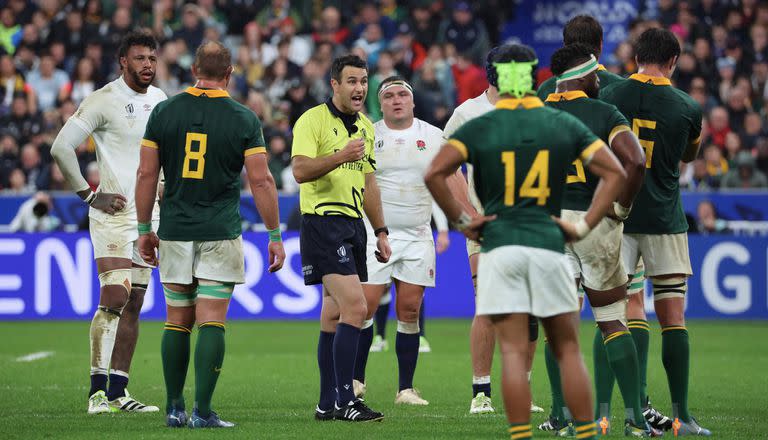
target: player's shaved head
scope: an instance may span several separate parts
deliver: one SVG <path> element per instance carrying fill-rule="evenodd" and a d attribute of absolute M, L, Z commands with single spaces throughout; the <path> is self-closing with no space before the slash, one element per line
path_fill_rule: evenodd
<path fill-rule="evenodd" d="M 587 15 L 577 15 L 567 22 L 563 30 L 563 41 L 564 45 L 569 45 L 575 43 L 580 43 L 590 47 L 593 54 L 598 58 L 601 54 L 603 37 L 603 29 L 599 22 L 594 17 Z"/>
<path fill-rule="evenodd" d="M 198 79 L 221 80 L 225 79 L 231 71 L 231 53 L 221 42 L 209 41 L 200 45 L 197 49 L 194 64 Z"/>

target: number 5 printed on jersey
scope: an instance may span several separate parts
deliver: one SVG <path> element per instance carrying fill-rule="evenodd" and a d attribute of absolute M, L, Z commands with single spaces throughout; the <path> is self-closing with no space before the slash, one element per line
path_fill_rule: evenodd
<path fill-rule="evenodd" d="M 547 199 L 550 195 L 551 191 L 548 185 L 549 150 L 539 150 L 519 190 L 519 198 L 535 198 L 537 205 L 542 206 L 546 204 Z M 515 204 L 516 181 L 515 170 L 516 166 L 515 161 L 515 151 L 502 152 L 501 159 L 505 166 L 505 194 L 504 201 L 505 205 L 510 206 Z"/>
<path fill-rule="evenodd" d="M 646 168 L 651 168 L 653 151 L 655 142 L 643 139 L 640 133 L 640 129 L 656 130 L 657 121 L 638 119 L 633 119 L 632 124 L 632 131 L 638 139 L 640 144 L 644 150 L 646 158 Z"/>
<path fill-rule="evenodd" d="M 205 155 L 207 147 L 207 134 L 191 132 L 186 133 L 185 148 L 185 155 L 182 176 L 183 178 L 198 179 L 203 179 L 205 163 L 204 155 Z M 193 144 L 197 143 L 197 149 L 193 151 Z M 194 161 L 194 169 L 192 169 L 192 161 Z"/>

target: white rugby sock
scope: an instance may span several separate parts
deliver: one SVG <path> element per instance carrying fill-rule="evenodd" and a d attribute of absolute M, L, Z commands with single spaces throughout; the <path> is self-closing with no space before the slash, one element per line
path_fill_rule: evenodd
<path fill-rule="evenodd" d="M 107 375 L 109 372 L 111 357 L 114 346 L 120 315 L 113 312 L 106 311 L 100 306 L 96 311 L 92 320 L 90 328 L 91 374 L 100 374 Z"/>

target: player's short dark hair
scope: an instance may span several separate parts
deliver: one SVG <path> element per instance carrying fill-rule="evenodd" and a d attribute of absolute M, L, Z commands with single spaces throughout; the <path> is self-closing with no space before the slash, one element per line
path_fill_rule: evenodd
<path fill-rule="evenodd" d="M 156 50 L 158 45 L 157 41 L 152 34 L 146 31 L 137 30 L 139 31 L 132 31 L 125 35 L 121 41 L 118 51 L 118 60 L 123 57 L 125 57 L 131 46 L 138 46 L 147 47 L 152 50 Z"/>
<path fill-rule="evenodd" d="M 367 63 L 363 59 L 356 55 L 352 54 L 348 54 L 336 58 L 333 62 L 331 68 L 331 78 L 339 82 L 341 81 L 341 75 L 343 68 L 348 66 L 365 69 L 367 70 Z"/>
<path fill-rule="evenodd" d="M 486 56 L 486 76 L 489 84 L 498 88 L 498 76 L 493 63 L 504 63 L 512 61 L 525 62 L 533 61 L 537 58 L 535 52 L 530 46 L 519 44 L 504 44 L 493 48 Z"/>
<path fill-rule="evenodd" d="M 386 85 L 393 82 L 398 81 L 402 81 L 408 83 L 408 80 L 404 77 L 400 75 L 392 75 L 383 80 L 379 85 L 377 90 L 377 94 L 380 93 L 381 89 Z"/>
<path fill-rule="evenodd" d="M 678 57 L 681 52 L 680 44 L 674 34 L 669 30 L 658 28 L 652 28 L 643 32 L 635 45 L 635 51 L 638 64 L 650 64 L 663 65 L 669 63 L 674 57 Z"/>
<path fill-rule="evenodd" d="M 603 29 L 599 22 L 594 17 L 587 15 L 577 15 L 567 22 L 563 29 L 563 45 L 569 45 L 575 43 L 581 43 L 591 48 L 594 55 L 599 56 L 601 50 L 603 38 Z"/>
<path fill-rule="evenodd" d="M 198 77 L 213 80 L 221 80 L 225 78 L 230 71 L 231 65 L 231 52 L 224 45 L 219 42 L 213 41 L 202 43 L 197 49 L 194 64 Z"/>
<path fill-rule="evenodd" d="M 553 53 L 550 63 L 550 69 L 555 76 L 558 76 L 567 70 L 588 60 L 593 53 L 589 46 L 579 43 L 572 43 L 574 44 L 569 44 L 559 49 Z"/>

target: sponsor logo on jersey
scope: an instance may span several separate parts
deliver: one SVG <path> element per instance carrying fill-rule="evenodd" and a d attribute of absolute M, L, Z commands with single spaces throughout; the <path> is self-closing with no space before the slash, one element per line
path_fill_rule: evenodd
<path fill-rule="evenodd" d="M 361 130 L 363 137 L 367 137 L 367 134 L 365 128 L 362 128 Z"/>
<path fill-rule="evenodd" d="M 150 111 L 152 108 L 153 107 L 149 104 L 145 104 L 144 103 L 143 108 L 146 111 Z"/>
<path fill-rule="evenodd" d="M 383 140 L 377 140 L 375 144 L 375 149 L 377 150 L 381 150 L 383 148 L 383 144 L 384 144 Z"/>
<path fill-rule="evenodd" d="M 333 130 L 335 136 L 338 136 L 338 132 L 337 128 L 334 127 L 332 130 Z"/>
<path fill-rule="evenodd" d="M 426 145 L 425 141 L 421 140 L 417 140 L 416 144 L 417 148 L 419 151 L 423 151 L 426 149 Z"/>
<path fill-rule="evenodd" d="M 127 113 L 125 117 L 128 123 L 129 127 L 133 127 L 134 124 L 136 119 L 136 115 L 134 113 L 135 109 L 133 104 L 131 103 L 130 103 L 124 106 Z"/>
<path fill-rule="evenodd" d="M 129 104 L 125 106 L 126 111 L 130 114 L 134 113 L 134 108 L 133 104 L 130 104 L 129 102 Z"/>
<path fill-rule="evenodd" d="M 395 140 L 395 144 L 398 145 L 404 145 L 405 143 L 405 139 L 403 138 L 399 138 Z"/>
<path fill-rule="evenodd" d="M 337 253 L 340 258 L 338 263 L 345 263 L 349 261 L 345 247 L 343 245 L 337 249 Z"/>

